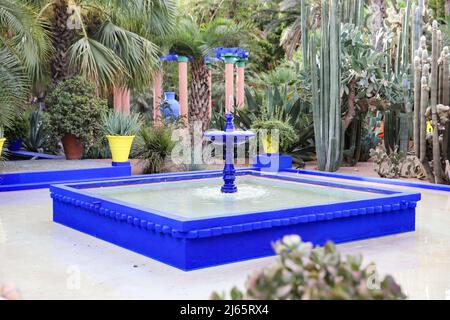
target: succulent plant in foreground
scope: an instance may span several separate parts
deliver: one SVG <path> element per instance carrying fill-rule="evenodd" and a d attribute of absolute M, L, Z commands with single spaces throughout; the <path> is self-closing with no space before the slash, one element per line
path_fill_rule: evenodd
<path fill-rule="evenodd" d="M 370 264 L 365 267 L 362 266 L 362 259 L 361 255 L 343 257 L 336 249 L 335 245 L 331 241 L 322 247 L 315 247 L 310 243 L 302 242 L 300 237 L 295 235 L 285 237 L 273 245 L 278 256 L 276 263 L 251 275 L 245 286 L 245 292 L 234 287 L 230 294 L 232 300 L 247 299 L 267 300 L 302 299 L 340 299 L 344 300 L 357 299 L 363 300 L 382 299 L 391 299 L 398 300 L 407 298 L 401 288 L 390 275 L 382 279 L 378 278 L 377 272 L 374 264 Z M 214 292 L 211 299 L 226 299 L 227 295 Z"/>

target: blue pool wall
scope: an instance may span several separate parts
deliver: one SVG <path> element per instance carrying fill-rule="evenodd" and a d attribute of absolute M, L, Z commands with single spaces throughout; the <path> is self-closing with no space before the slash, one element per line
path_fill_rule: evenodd
<path fill-rule="evenodd" d="M 319 181 L 313 181 L 292 176 L 276 177 L 283 180 L 305 182 L 327 186 L 344 186 L 349 189 L 364 191 L 377 191 L 384 196 L 380 198 L 351 201 L 308 207 L 303 207 L 249 214 L 189 220 L 169 215 L 90 193 L 85 188 L 118 185 L 123 185 L 215 177 L 220 177 L 222 171 L 217 171 L 154 177 L 142 177 L 135 179 L 52 186 L 51 191 L 54 208 L 54 221 L 184 270 L 191 270 L 260 257 L 274 255 L 271 243 L 288 234 L 300 234 L 305 241 L 310 241 L 317 245 L 321 245 L 330 240 L 338 243 L 413 231 L 415 230 L 415 207 L 420 198 L 419 193 L 407 193 Z M 239 174 L 265 175 L 255 171 L 241 170 Z"/>
<path fill-rule="evenodd" d="M 383 184 L 397 186 L 405 186 L 403 187 L 422 189 L 439 191 L 450 192 L 450 185 L 436 184 L 425 182 L 415 182 L 403 180 L 383 178 L 371 177 L 355 175 L 332 172 L 319 171 L 313 170 L 296 169 L 290 168 L 284 168 L 279 171 L 284 172 L 295 173 L 301 176 L 309 176 L 307 175 L 322 177 L 326 177 L 334 179 L 340 179 L 352 181 L 370 182 L 379 184 Z"/>
<path fill-rule="evenodd" d="M 0 192 L 9 191 L 27 190 L 32 189 L 47 188 L 53 184 L 68 183 L 78 181 L 105 180 L 113 178 L 131 177 L 131 166 L 129 162 L 121 163 L 115 163 L 114 161 L 110 167 L 93 168 L 66 170 L 27 172 L 8 173 L 0 174 Z"/>

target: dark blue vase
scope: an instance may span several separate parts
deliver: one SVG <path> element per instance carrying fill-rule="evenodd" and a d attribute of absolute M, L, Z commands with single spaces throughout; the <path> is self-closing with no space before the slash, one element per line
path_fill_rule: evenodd
<path fill-rule="evenodd" d="M 175 99 L 175 92 L 164 92 L 164 100 L 162 104 L 161 105 L 161 115 L 166 119 L 177 119 L 180 115 L 180 106 L 179 102 Z"/>
<path fill-rule="evenodd" d="M 23 143 L 23 140 L 20 138 L 13 140 L 8 143 L 8 150 L 13 151 L 20 151 Z"/>

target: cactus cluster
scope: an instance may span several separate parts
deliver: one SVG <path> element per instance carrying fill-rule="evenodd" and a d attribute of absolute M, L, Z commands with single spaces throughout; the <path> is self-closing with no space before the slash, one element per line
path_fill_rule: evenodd
<path fill-rule="evenodd" d="M 387 154 L 389 154 L 393 152 L 397 149 L 402 152 L 406 153 L 408 151 L 409 139 L 409 132 L 410 118 L 409 113 L 402 113 L 392 110 L 386 110 L 384 113 L 384 142 Z"/>
<path fill-rule="evenodd" d="M 340 29 L 339 0 L 322 0 L 322 8 L 320 38 L 320 62 L 318 66 L 316 51 L 316 36 L 315 32 L 311 35 L 310 44 L 311 78 L 312 83 L 311 88 L 314 93 L 320 92 L 320 94 L 313 94 L 312 100 L 316 147 L 318 166 L 319 170 L 332 171 L 336 171 L 339 167 L 342 161 L 342 128 L 340 94 L 341 89 L 340 82 Z"/>
<path fill-rule="evenodd" d="M 414 63 L 415 70 L 414 75 L 414 139 L 415 153 L 420 159 L 423 165 L 427 170 L 429 180 L 438 183 L 443 183 L 450 180 L 449 147 L 449 138 L 450 132 L 449 117 L 450 93 L 449 89 L 450 85 L 449 72 L 449 51 L 448 47 L 442 47 L 442 38 L 437 21 L 433 21 L 431 28 L 431 57 L 428 53 L 427 40 L 425 36 L 421 36 L 420 46 L 416 52 Z M 427 133 L 427 121 L 431 121 L 432 133 Z M 432 152 L 427 152 L 428 148 L 427 143 L 432 146 Z M 432 166 L 430 166 L 430 160 L 432 160 Z"/>
<path fill-rule="evenodd" d="M 349 23 L 354 25 L 357 27 L 362 28 L 364 24 L 365 20 L 364 8 L 365 0 L 346 0 L 340 2 L 340 6 L 341 18 L 343 23 Z"/>

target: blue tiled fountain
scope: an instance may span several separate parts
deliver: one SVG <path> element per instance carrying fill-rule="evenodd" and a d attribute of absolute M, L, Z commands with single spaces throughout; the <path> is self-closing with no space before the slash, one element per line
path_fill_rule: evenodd
<path fill-rule="evenodd" d="M 413 231 L 415 230 L 415 208 L 421 194 L 387 190 L 313 180 L 302 176 L 263 172 L 256 168 L 235 169 L 233 163 L 234 144 L 244 141 L 255 134 L 251 132 L 234 130 L 231 115 L 227 115 L 225 131 L 208 131 L 204 135 L 214 143 L 225 144 L 226 158 L 224 170 L 173 173 L 139 176 L 111 181 L 83 183 L 51 186 L 51 194 L 53 201 L 53 218 L 55 222 L 91 235 L 184 270 L 190 270 L 266 256 L 274 254 L 270 243 L 288 234 L 298 234 L 305 240 L 320 245 L 329 240 L 338 243 Z"/>

